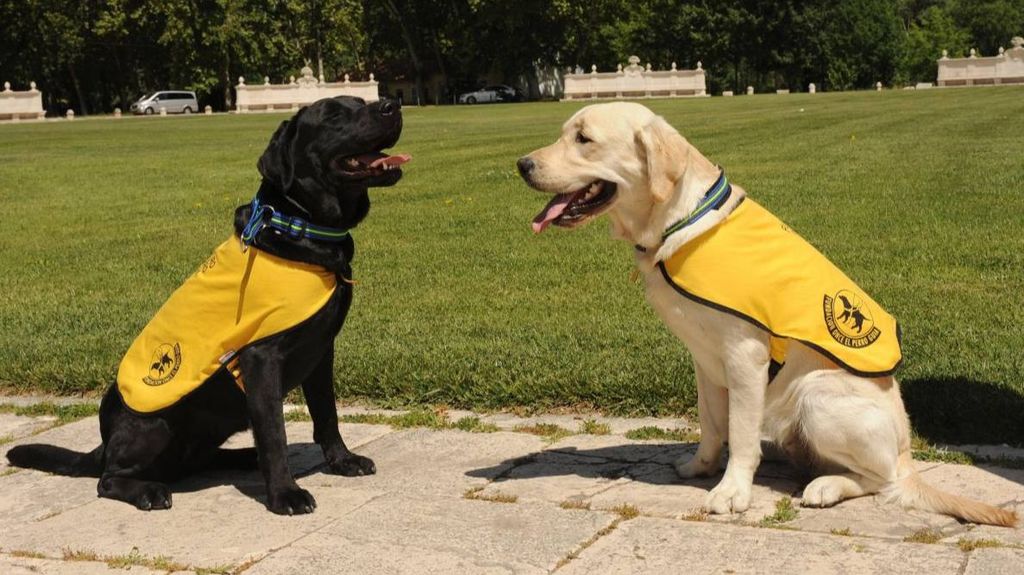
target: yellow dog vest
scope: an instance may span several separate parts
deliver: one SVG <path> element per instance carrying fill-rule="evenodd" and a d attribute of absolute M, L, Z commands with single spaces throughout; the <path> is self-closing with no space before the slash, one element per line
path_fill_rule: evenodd
<path fill-rule="evenodd" d="M 771 333 L 772 359 L 783 364 L 787 339 L 798 340 L 817 350 L 855 375 L 880 376 L 893 373 L 902 359 L 898 323 L 822 254 L 760 205 L 747 198 L 720 224 L 685 244 L 660 266 L 665 279 L 684 295 L 696 301 L 747 320 Z"/>
<path fill-rule="evenodd" d="M 240 350 L 248 345 L 296 326 L 313 315 L 328 303 L 336 287 L 336 275 L 321 267 L 278 258 L 255 248 L 242 253 L 238 236 L 233 236 L 219 246 L 205 263 L 174 292 L 135 340 L 121 362 L 117 378 L 118 389 L 126 405 L 135 412 L 150 413 L 169 407 L 200 386 L 222 367 L 228 365 Z M 236 376 L 236 381 L 241 388 L 242 381 Z"/>

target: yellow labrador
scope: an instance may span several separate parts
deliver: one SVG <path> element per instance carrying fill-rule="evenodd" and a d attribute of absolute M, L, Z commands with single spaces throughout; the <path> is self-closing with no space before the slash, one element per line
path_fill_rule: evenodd
<path fill-rule="evenodd" d="M 721 171 L 660 117 L 638 104 L 616 102 L 585 107 L 564 124 L 559 140 L 518 160 L 518 168 L 525 181 L 536 190 L 556 195 L 532 223 L 537 233 L 552 224 L 572 228 L 607 212 L 615 236 L 636 245 L 636 266 L 644 277 L 647 299 L 674 334 L 683 341 L 694 358 L 702 436 L 696 455 L 675 465 L 681 478 L 717 474 L 725 444 L 730 451 L 722 481 L 708 493 L 704 508 L 713 513 L 741 512 L 749 508 L 753 477 L 761 459 L 761 440 L 763 433 L 794 458 L 824 472 L 804 488 L 803 506 L 828 507 L 848 498 L 879 492 L 905 506 L 942 513 L 977 523 L 1011 526 L 1017 522 L 1016 513 L 938 490 L 922 481 L 912 464 L 909 423 L 893 373 L 901 358 L 896 322 L 851 283 L 849 289 L 818 291 L 810 313 L 820 325 L 766 307 L 791 305 L 820 281 L 849 282 L 848 278 L 728 180 Z M 730 285 L 767 283 L 770 294 L 751 304 L 732 292 L 741 288 L 697 284 L 717 274 Z M 763 252 L 740 255 L 752 245 L 779 241 L 778 258 L 798 251 L 811 259 L 798 265 L 779 265 Z M 790 270 L 781 284 L 761 268 Z M 755 234 L 766 230 L 776 235 L 761 242 Z"/>

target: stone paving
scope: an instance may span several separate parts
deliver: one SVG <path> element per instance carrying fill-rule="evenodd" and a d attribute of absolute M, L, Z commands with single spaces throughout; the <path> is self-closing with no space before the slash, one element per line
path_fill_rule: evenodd
<path fill-rule="evenodd" d="M 20 443 L 45 443 L 85 452 L 99 443 L 96 417 L 59 426 L 54 417 L 26 417 L 0 412 L 0 570 L 1 574 L 154 572 L 277 574 L 303 573 L 926 573 L 930 575 L 1024 573 L 1024 530 L 965 525 L 940 515 L 904 510 L 868 496 L 822 510 L 799 508 L 799 496 L 805 478 L 784 462 L 766 461 L 758 472 L 751 510 L 733 516 L 706 516 L 699 508 L 716 479 L 681 481 L 670 463 L 695 449 L 694 443 L 628 440 L 623 434 L 638 427 L 687 428 L 685 420 L 595 418 L 603 435 L 576 434 L 553 441 L 514 428 L 543 422 L 579 431 L 583 418 L 554 415 L 526 419 L 504 414 L 480 416 L 502 430 L 489 433 L 342 423 L 342 434 L 352 449 L 377 461 L 378 475 L 351 479 L 324 474 L 308 421 L 288 423 L 290 465 L 300 484 L 315 495 L 319 507 L 311 516 L 279 517 L 265 511 L 262 479 L 257 473 L 207 473 L 173 485 L 174 505 L 170 511 L 145 512 L 95 496 L 95 479 L 62 477 L 8 466 L 5 451 Z M 935 486 L 1024 512 L 1024 475 L 1018 450 L 972 445 L 974 452 L 1000 458 L 1005 467 L 918 463 L 923 476 Z M 251 445 L 251 438 L 243 433 L 230 441 L 235 446 Z M 797 514 L 777 513 L 790 499 Z M 346 407 L 344 414 L 369 412 Z M 451 421 L 470 414 L 452 412 Z"/>

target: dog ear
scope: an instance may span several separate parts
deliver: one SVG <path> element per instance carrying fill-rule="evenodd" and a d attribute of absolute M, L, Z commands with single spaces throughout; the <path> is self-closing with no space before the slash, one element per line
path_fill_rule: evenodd
<path fill-rule="evenodd" d="M 636 137 L 638 147 L 643 153 L 645 159 L 649 185 L 649 190 L 656 203 L 663 203 L 671 197 L 679 178 L 685 169 L 684 160 L 674 153 L 677 147 L 672 140 L 674 131 L 661 116 L 653 119 L 637 132 Z"/>
<path fill-rule="evenodd" d="M 269 180 L 280 187 L 283 192 L 291 187 L 294 177 L 294 167 L 292 159 L 292 144 L 296 131 L 294 119 L 283 121 L 273 135 L 268 146 L 257 162 L 257 168 L 263 178 Z"/>

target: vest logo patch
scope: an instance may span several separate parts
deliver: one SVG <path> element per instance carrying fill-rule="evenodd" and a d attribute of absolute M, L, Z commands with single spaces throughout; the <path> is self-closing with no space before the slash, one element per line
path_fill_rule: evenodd
<path fill-rule="evenodd" d="M 840 290 L 832 297 L 826 294 L 823 300 L 824 320 L 830 334 L 836 341 L 845 346 L 857 349 L 867 347 L 876 341 L 882 332 L 875 326 L 869 306 L 860 296 L 850 290 Z"/>
<path fill-rule="evenodd" d="M 166 383 L 175 377 L 181 365 L 181 351 L 179 343 L 171 344 L 164 343 L 159 346 L 153 354 L 148 375 L 142 378 L 143 382 L 147 385 L 152 386 L 158 386 Z"/>
<path fill-rule="evenodd" d="M 217 263 L 217 256 L 215 252 L 202 264 L 199 270 L 199 273 L 204 273 L 211 269 L 215 267 Z"/>

